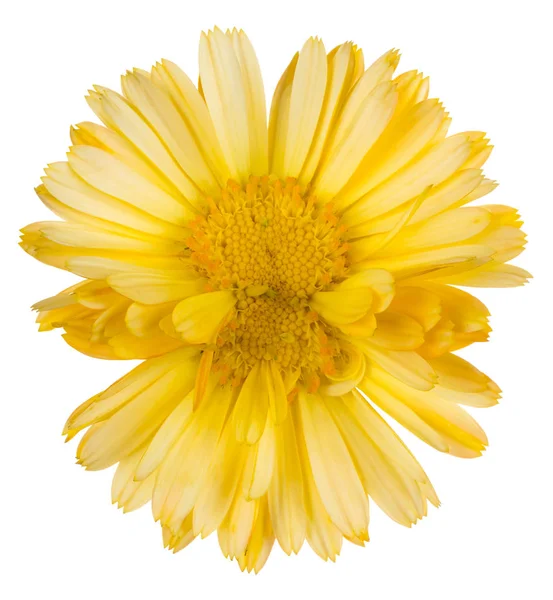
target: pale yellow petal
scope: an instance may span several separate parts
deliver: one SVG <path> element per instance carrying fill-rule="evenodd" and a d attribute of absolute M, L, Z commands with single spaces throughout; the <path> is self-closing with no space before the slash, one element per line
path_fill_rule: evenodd
<path fill-rule="evenodd" d="M 163 271 L 145 270 L 141 272 L 130 272 L 116 273 L 107 277 L 107 282 L 114 290 L 136 302 L 152 305 L 174 301 L 201 293 L 205 290 L 207 280 L 199 277 L 196 272 L 191 269 L 183 269 L 179 271 Z"/>
<path fill-rule="evenodd" d="M 135 476 L 136 481 L 140 481 L 149 477 L 157 468 L 162 462 L 167 454 L 181 434 L 192 414 L 192 394 L 190 391 L 175 408 L 158 430 L 149 444 L 146 450 L 141 457 L 136 469 Z"/>
<path fill-rule="evenodd" d="M 323 42 L 315 38 L 310 38 L 302 48 L 295 70 L 291 91 L 286 133 L 283 168 L 283 173 L 276 173 L 282 176 L 298 177 L 305 162 L 315 134 L 321 111 L 325 94 L 327 77 L 327 60 Z"/>
<path fill-rule="evenodd" d="M 252 167 L 249 126 L 248 101 L 243 79 L 247 74 L 243 72 L 230 35 L 225 35 L 220 29 L 216 28 L 207 34 L 201 34 L 199 54 L 201 85 L 216 133 L 232 178 L 241 183 L 245 183 L 252 171 Z"/>
<path fill-rule="evenodd" d="M 276 446 L 275 429 L 273 424 L 269 418 L 260 438 L 257 443 L 248 448 L 248 454 L 244 468 L 243 481 L 243 494 L 245 498 L 249 500 L 261 497 L 267 492 L 272 477 L 275 461 Z"/>
<path fill-rule="evenodd" d="M 348 181 L 363 158 L 380 136 L 387 125 L 393 114 L 397 100 L 397 94 L 391 82 L 385 82 L 379 85 L 360 102 L 357 98 L 363 79 L 360 80 L 348 99 L 334 129 L 332 140 L 325 152 L 320 169 L 314 183 L 314 191 L 320 201 L 328 201 L 335 197 Z"/>
<path fill-rule="evenodd" d="M 226 418 L 233 392 L 227 387 L 221 387 L 212 379 L 205 399 L 188 423 L 160 466 L 152 501 L 154 518 L 174 529 L 179 527 L 193 508 L 213 460 L 218 441 Z"/>
<path fill-rule="evenodd" d="M 181 118 L 186 122 L 195 139 L 205 161 L 215 175 L 220 186 L 226 185 L 229 177 L 229 171 L 222 153 L 211 118 L 204 100 L 195 86 L 187 75 L 173 62 L 167 60 L 163 60 L 152 69 L 152 80 L 166 89 L 180 114 Z"/>
<path fill-rule="evenodd" d="M 241 442 L 245 442 L 249 444 L 255 444 L 259 439 L 263 433 L 266 423 L 269 406 L 269 393 L 263 373 L 264 369 L 262 361 L 258 361 L 250 371 L 239 393 L 233 412 L 232 419 L 233 429 L 237 440 Z"/>
<path fill-rule="evenodd" d="M 373 145 L 346 186 L 342 190 L 335 199 L 337 207 L 346 208 L 376 187 L 402 168 L 430 143 L 444 119 L 444 110 L 437 100 L 425 100 L 408 109 L 396 119 L 393 119 L 377 143 Z"/>
<path fill-rule="evenodd" d="M 304 490 L 301 466 L 296 439 L 296 434 L 293 420 L 290 411 L 283 423 L 275 428 L 276 458 L 272 479 L 267 493 L 269 510 L 272 524 L 276 538 L 282 548 L 287 554 L 299 552 L 305 538 L 306 528 L 306 516 L 304 504 Z"/>
<path fill-rule="evenodd" d="M 68 156 L 69 166 L 88 184 L 104 193 L 119 199 L 147 213 L 176 225 L 184 225 L 195 216 L 191 206 L 187 206 L 154 185 L 146 178 L 130 168 L 111 154 L 95 147 L 87 146 L 74 146 Z"/>
<path fill-rule="evenodd" d="M 300 391 L 298 401 L 301 417 L 301 434 L 304 438 L 314 479 L 322 502 L 332 521 L 343 534 L 355 537 L 366 536 L 369 518 L 368 501 L 354 466 L 353 461 L 337 428 L 323 401 L 318 397 Z"/>
<path fill-rule="evenodd" d="M 157 135 L 125 98 L 113 91 L 103 87 L 95 86 L 95 91 L 88 94 L 87 101 L 92 109 L 108 128 L 112 129 L 119 133 L 133 144 L 139 152 L 149 159 L 166 180 L 166 185 L 170 185 L 171 195 L 186 205 L 190 202 L 194 203 L 198 198 L 198 189 L 182 171 Z M 145 178 L 149 175 L 149 170 L 136 169 L 136 163 L 129 168 L 136 173 L 144 173 Z M 129 164 L 124 159 L 124 163 Z"/>
<path fill-rule="evenodd" d="M 194 532 L 200 534 L 202 538 L 213 532 L 221 523 L 225 517 L 231 505 L 241 478 L 246 451 L 245 447 L 238 442 L 236 438 L 234 428 L 231 423 L 228 423 L 222 433 L 217 446 L 210 469 L 195 504 L 193 519 Z"/>
<path fill-rule="evenodd" d="M 326 142 L 330 138 L 336 118 L 339 113 L 345 98 L 349 90 L 355 82 L 356 72 L 356 52 L 352 43 L 348 42 L 339 46 L 329 53 L 327 58 L 328 66 L 327 81 L 325 95 L 314 139 L 307 158 L 302 168 L 299 178 L 299 184 L 304 185 L 309 184 L 319 164 Z"/>
<path fill-rule="evenodd" d="M 218 190 L 217 181 L 206 163 L 187 122 L 182 118 L 167 92 L 161 87 L 156 85 L 151 77 L 135 72 L 129 72 L 122 77 L 122 87 L 124 94 L 162 141 L 167 148 L 187 179 L 198 187 L 198 192 L 191 200 L 197 201 L 201 199 L 200 189 L 204 194 L 215 194 Z"/>

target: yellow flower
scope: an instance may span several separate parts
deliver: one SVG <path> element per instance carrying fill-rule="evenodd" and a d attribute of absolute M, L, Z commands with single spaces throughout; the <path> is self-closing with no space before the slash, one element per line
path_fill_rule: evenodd
<path fill-rule="evenodd" d="M 324 560 L 339 555 L 343 538 L 360 545 L 368 540 L 369 496 L 396 522 L 409 527 L 440 503 L 426 473 L 375 408 L 376 406 L 436 449 L 460 457 L 479 457 L 488 442 L 484 432 L 462 406 L 485 407 L 497 404 L 500 390 L 492 380 L 452 352 L 489 337 L 488 310 L 478 299 L 454 286 L 510 287 L 523 284 L 529 273 L 506 263 L 521 252 L 525 242 L 516 210 L 502 205 L 465 206 L 496 188 L 480 170 L 492 150 L 483 132 L 471 131 L 448 136 L 450 120 L 440 101 L 428 98 L 428 80 L 415 70 L 394 76 L 400 54 L 391 50 L 365 70 L 362 51 L 348 42 L 327 53 L 320 39 L 310 38 L 289 64 L 276 87 L 267 127 L 265 97 L 260 70 L 251 44 L 243 32 L 215 30 L 201 37 L 199 90 L 176 65 L 164 59 L 148 72 L 137 69 L 122 76 L 122 95 L 100 86 L 89 92 L 88 103 L 105 126 L 86 121 L 71 129 L 72 146 L 67 161 L 49 165 L 37 192 L 43 203 L 64 220 L 35 223 L 23 229 L 22 248 L 39 260 L 85 278 L 75 286 L 35 305 L 41 330 L 63 328 L 66 341 L 84 354 L 107 359 L 145 359 L 136 369 L 77 408 L 64 427 L 68 439 L 87 428 L 76 451 L 79 463 L 93 471 L 119 463 L 113 482 L 113 500 L 127 512 L 151 500 L 154 518 L 162 524 L 164 544 L 175 551 L 217 530 L 222 551 L 243 569 L 259 571 L 276 540 L 287 554 L 299 551 L 305 539 Z"/>

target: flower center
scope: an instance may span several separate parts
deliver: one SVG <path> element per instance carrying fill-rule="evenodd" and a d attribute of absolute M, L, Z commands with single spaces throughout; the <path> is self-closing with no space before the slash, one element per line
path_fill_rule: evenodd
<path fill-rule="evenodd" d="M 347 245 L 342 241 L 344 231 L 330 205 L 320 208 L 313 196 L 303 195 L 294 179 L 284 182 L 266 177 L 251 177 L 245 188 L 231 181 L 222 192 L 219 204 L 210 203 L 210 215 L 196 219 L 191 225 L 194 234 L 187 242 L 192 251 L 191 257 L 203 276 L 207 277 L 213 289 L 234 289 L 237 297 L 236 315 L 220 330 L 214 365 L 232 378 L 242 379 L 258 360 L 276 360 L 283 369 L 325 370 L 337 350 L 333 328 L 321 322 L 309 306 L 309 296 L 345 278 Z"/>

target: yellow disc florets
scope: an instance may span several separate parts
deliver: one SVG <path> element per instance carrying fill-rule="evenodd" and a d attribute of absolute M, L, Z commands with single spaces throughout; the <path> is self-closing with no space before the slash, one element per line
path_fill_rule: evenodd
<path fill-rule="evenodd" d="M 344 231 L 330 205 L 319 207 L 314 197 L 303 194 L 293 178 L 284 183 L 267 177 L 252 177 L 245 188 L 230 181 L 216 206 L 212 202 L 209 216 L 196 219 L 191 225 L 194 234 L 187 240 L 195 266 L 209 281 L 212 289 L 234 289 L 237 297 L 236 314 L 219 333 L 214 365 L 226 376 L 240 380 L 258 360 L 276 360 L 282 369 L 304 369 L 311 373 L 332 369 L 332 357 L 337 350 L 332 329 L 319 321 L 317 315 L 309 308 L 309 296 L 344 278 L 347 266 L 346 246 L 342 238 Z"/>

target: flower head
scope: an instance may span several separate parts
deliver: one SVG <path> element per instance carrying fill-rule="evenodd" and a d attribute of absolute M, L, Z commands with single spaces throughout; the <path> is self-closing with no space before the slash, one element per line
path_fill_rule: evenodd
<path fill-rule="evenodd" d="M 369 497 L 395 521 L 409 527 L 427 514 L 427 503 L 440 503 L 426 473 L 376 409 L 380 409 L 436 449 L 459 457 L 479 457 L 488 442 L 483 431 L 462 406 L 484 407 L 496 404 L 500 390 L 492 380 L 453 352 L 489 337 L 488 309 L 460 287 L 521 285 L 529 274 L 507 262 L 523 251 L 524 237 L 516 210 L 502 205 L 466 206 L 496 188 L 480 170 L 492 149 L 483 133 L 471 131 L 448 136 L 450 118 L 438 100 L 428 98 L 428 80 L 415 70 L 395 76 L 400 54 L 391 50 L 365 70 L 361 49 L 348 42 L 327 53 L 321 41 L 311 37 L 289 64 L 276 87 L 267 127 L 265 97 L 260 71 L 251 43 L 242 31 L 214 31 L 201 37 L 199 90 L 175 64 L 164 60 L 148 72 L 137 69 L 122 76 L 122 95 L 96 85 L 86 100 L 103 125 L 85 122 L 71 129 L 72 142 L 67 161 L 49 165 L 37 192 L 42 202 L 63 220 L 35 223 L 23 229 L 22 248 L 40 261 L 72 272 L 84 279 L 72 287 L 35 305 L 41 330 L 63 328 L 66 341 L 80 352 L 103 359 L 145 359 L 130 373 L 77 408 L 64 426 L 68 440 L 86 428 L 77 450 L 78 463 L 93 471 L 117 464 L 112 497 L 126 512 L 151 501 L 154 518 L 162 524 L 164 544 L 175 551 L 216 530 L 224 555 L 236 559 L 242 569 L 259 571 L 277 540 L 286 553 L 298 552 L 305 539 L 322 558 L 335 560 L 344 539 L 363 545 L 368 539 Z"/>

